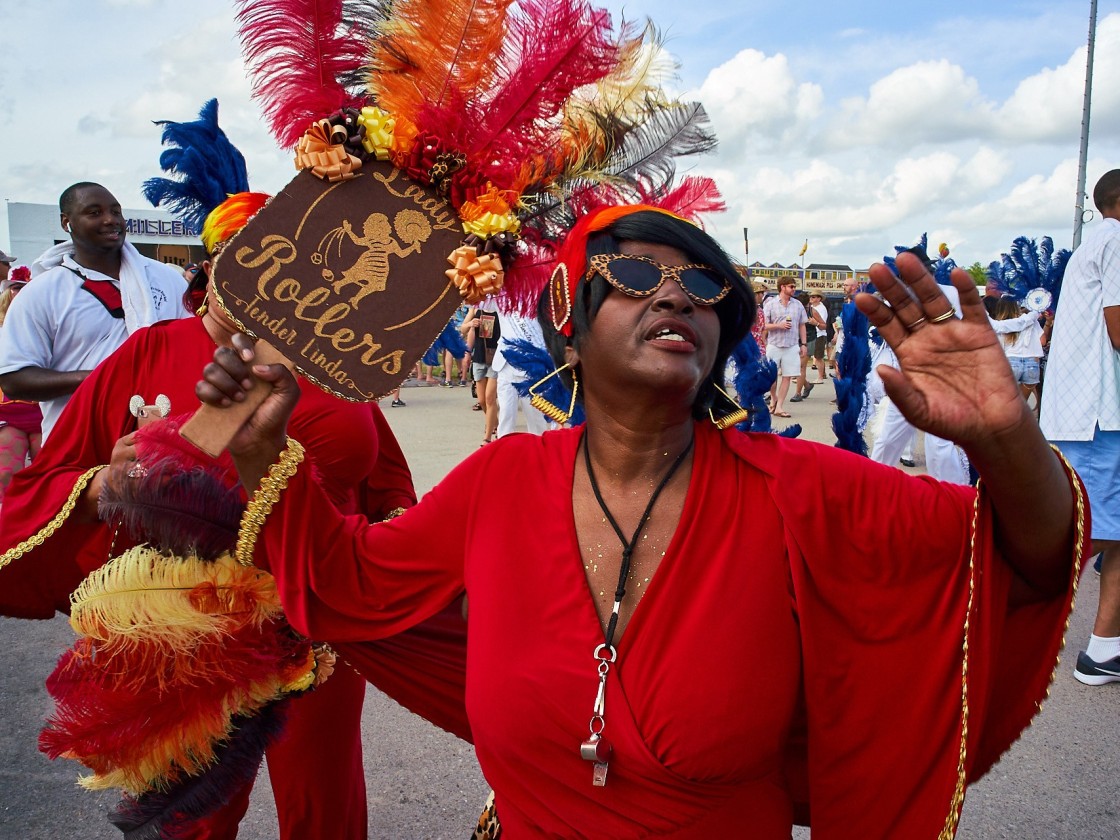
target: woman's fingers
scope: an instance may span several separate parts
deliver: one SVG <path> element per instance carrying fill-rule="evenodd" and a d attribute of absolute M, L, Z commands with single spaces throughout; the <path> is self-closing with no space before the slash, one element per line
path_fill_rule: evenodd
<path fill-rule="evenodd" d="M 896 257 L 896 266 L 902 279 L 907 285 L 917 299 L 923 317 L 929 321 L 940 322 L 936 319 L 945 319 L 948 314 L 956 314 L 953 306 L 941 290 L 937 282 L 919 258 L 913 254 L 905 252 Z"/>
<path fill-rule="evenodd" d="M 249 364 L 254 356 L 251 340 L 241 334 L 234 334 L 233 341 L 236 349 L 223 347 L 216 350 L 213 359 L 203 370 L 203 378 L 196 386 L 196 396 L 205 404 L 227 406 L 235 402 L 244 400 L 247 392 L 252 386 Z"/>

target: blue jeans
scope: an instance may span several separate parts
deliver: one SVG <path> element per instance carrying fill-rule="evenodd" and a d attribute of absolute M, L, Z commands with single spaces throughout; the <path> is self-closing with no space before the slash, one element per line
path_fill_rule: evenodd
<path fill-rule="evenodd" d="M 1009 360 L 1014 378 L 1017 383 L 1024 385 L 1035 385 L 1039 383 L 1040 379 L 1040 367 L 1038 358 L 1010 357 Z"/>

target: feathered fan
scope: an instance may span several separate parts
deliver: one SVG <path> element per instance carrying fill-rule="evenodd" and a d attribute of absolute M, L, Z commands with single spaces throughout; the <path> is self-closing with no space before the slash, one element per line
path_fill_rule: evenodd
<path fill-rule="evenodd" d="M 1053 240 L 1048 235 L 1037 242 L 1022 235 L 1015 239 L 1009 252 L 1001 255 L 1001 260 L 990 263 L 987 270 L 988 281 L 998 293 L 1010 295 L 1022 304 L 1036 311 L 1055 311 L 1060 293 L 1065 270 L 1072 252 L 1067 249 L 1054 250 Z"/>

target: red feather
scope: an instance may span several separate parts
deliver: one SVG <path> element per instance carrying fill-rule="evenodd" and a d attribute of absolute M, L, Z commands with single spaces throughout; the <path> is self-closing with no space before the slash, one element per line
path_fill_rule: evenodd
<path fill-rule="evenodd" d="M 657 206 L 674 213 L 695 223 L 700 224 L 702 214 L 726 211 L 726 205 L 714 180 L 704 176 L 686 176 L 678 186 L 669 192 L 661 194 L 642 192 L 641 203 Z"/>
<path fill-rule="evenodd" d="M 520 174 L 521 165 L 533 156 L 558 144 L 560 137 L 560 114 L 572 91 L 603 78 L 619 61 L 619 47 L 613 36 L 609 14 L 580 0 L 524 0 L 509 21 L 509 31 L 495 77 L 501 80 L 476 107 L 477 121 L 466 138 L 468 154 L 480 162 L 498 162 L 484 170 L 488 178 L 502 189 L 510 188 Z"/>
<path fill-rule="evenodd" d="M 270 623 L 260 627 L 243 627 L 234 633 L 188 651 L 169 652 L 157 649 L 118 651 L 110 655 L 86 638 L 78 641 L 61 659 L 46 684 L 56 706 L 40 736 L 40 749 L 50 757 L 69 756 L 100 774 L 121 770 L 130 775 L 134 793 L 143 789 L 144 772 L 139 768 L 150 765 L 155 756 L 175 757 L 174 765 L 165 761 L 159 777 L 163 782 L 176 779 L 192 760 L 205 760 L 207 750 L 225 736 L 232 715 L 251 713 L 269 701 L 306 661 L 308 643 L 293 636 L 283 625 Z"/>
<path fill-rule="evenodd" d="M 274 136 L 282 148 L 293 148 L 312 121 L 328 116 L 341 108 L 365 104 L 366 96 L 348 91 L 341 80 L 365 63 L 369 46 L 361 29 L 342 25 L 342 0 L 237 0 L 240 39 L 253 82 L 253 95 L 260 100 Z"/>

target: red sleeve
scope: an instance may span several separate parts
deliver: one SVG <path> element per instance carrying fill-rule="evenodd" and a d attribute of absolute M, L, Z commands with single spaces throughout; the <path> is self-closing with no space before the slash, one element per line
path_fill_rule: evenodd
<path fill-rule="evenodd" d="M 472 509 L 464 503 L 489 461 L 483 449 L 456 468 L 405 515 L 384 523 L 369 524 L 363 516 L 342 516 L 314 480 L 306 462 L 294 474 L 259 534 L 255 554 L 256 562 L 274 575 L 288 619 L 295 628 L 312 637 L 334 641 L 376 640 L 403 631 L 443 609 L 464 590 L 464 555 L 466 523 Z"/>
<path fill-rule="evenodd" d="M 17 473 L 3 501 L 0 523 L 0 614 L 26 618 L 51 618 L 56 611 L 68 612 L 69 595 L 90 570 L 106 562 L 112 533 L 99 522 L 82 523 L 71 511 L 84 485 L 77 486 L 85 473 L 93 467 L 108 464 L 116 440 L 133 429 L 135 421 L 128 411 L 132 373 L 139 360 L 137 352 L 145 329 L 132 336 L 117 352 L 94 370 L 73 395 L 39 455 L 29 467 Z"/>
<path fill-rule="evenodd" d="M 396 508 L 411 508 L 417 500 L 410 470 L 402 450 L 392 430 L 378 406 L 372 402 L 369 407 L 378 435 L 378 457 L 374 468 L 366 479 L 362 491 L 362 510 L 371 521 L 379 521 Z"/>
<path fill-rule="evenodd" d="M 739 453 L 771 474 L 770 485 L 785 522 L 795 604 L 801 634 L 806 712 L 808 793 L 814 837 L 934 837 L 957 820 L 966 784 L 983 775 L 1028 725 L 1044 699 L 1059 652 L 1085 545 L 1072 546 L 1067 592 L 1023 606 L 1012 602 L 1013 569 L 998 554 L 992 540 L 993 513 L 986 497 L 971 488 L 918 478 L 835 449 L 797 442 L 767 441 L 751 435 Z"/>

